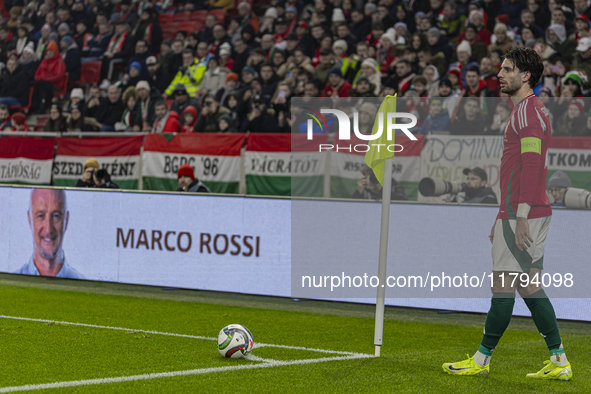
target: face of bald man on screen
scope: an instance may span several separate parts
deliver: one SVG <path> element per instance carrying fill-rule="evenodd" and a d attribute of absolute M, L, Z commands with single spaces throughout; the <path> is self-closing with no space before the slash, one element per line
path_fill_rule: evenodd
<path fill-rule="evenodd" d="M 68 226 L 69 214 L 65 193 L 63 190 L 40 189 L 34 189 L 31 194 L 30 207 L 28 213 L 28 219 L 33 235 L 35 261 L 39 258 L 46 260 L 54 260 L 61 256 L 63 238 Z"/>

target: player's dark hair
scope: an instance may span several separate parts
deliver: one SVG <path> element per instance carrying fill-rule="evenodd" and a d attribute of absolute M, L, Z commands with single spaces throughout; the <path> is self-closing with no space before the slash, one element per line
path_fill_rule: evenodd
<path fill-rule="evenodd" d="M 536 51 L 531 48 L 523 47 L 516 47 L 508 50 L 504 57 L 504 59 L 512 61 L 515 67 L 521 72 L 529 72 L 531 76 L 528 82 L 531 88 L 534 88 L 542 75 L 544 68 L 542 58 L 538 55 Z"/>

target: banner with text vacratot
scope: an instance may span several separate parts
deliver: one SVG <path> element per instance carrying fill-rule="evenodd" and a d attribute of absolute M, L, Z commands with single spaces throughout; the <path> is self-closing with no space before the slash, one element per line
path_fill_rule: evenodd
<path fill-rule="evenodd" d="M 113 182 L 123 189 L 138 189 L 138 184 L 140 172 L 140 153 L 144 135 L 135 137 L 109 137 L 87 138 L 58 137 L 57 150 L 53 168 L 54 185 L 74 187 L 83 174 L 83 167 L 86 160 L 93 158 L 97 160 L 101 169 L 105 169 L 110 175 Z"/>
<path fill-rule="evenodd" d="M 247 147 L 245 155 L 245 169 L 247 190 L 247 194 L 291 196 L 310 196 L 319 197 L 323 196 L 323 184 L 327 157 L 326 152 L 319 152 L 319 145 L 328 143 L 328 134 L 314 135 L 313 140 L 307 140 L 304 134 L 300 135 L 265 133 L 249 134 L 247 142 Z"/>
<path fill-rule="evenodd" d="M 23 137 L 3 137 L 0 141 L 0 183 L 21 184 L 49 185 L 51 181 L 51 175 L 55 138 L 47 138 L 47 139 Z"/>
<path fill-rule="evenodd" d="M 144 146 L 142 175 L 144 190 L 159 190 L 174 191 L 178 189 L 177 176 L 178 168 L 185 163 L 193 166 L 195 177 L 208 186 L 211 191 L 217 193 L 237 193 L 239 188 L 240 172 L 240 153 L 247 134 L 233 133 L 229 134 L 213 133 L 193 133 L 189 134 L 178 134 L 169 142 L 160 134 L 147 134 Z"/>
<path fill-rule="evenodd" d="M 587 190 L 591 190 L 591 138 L 587 137 L 551 137 L 547 157 L 548 175 L 548 180 L 557 171 L 562 171 L 567 174 L 571 181 L 573 187 Z"/>
<path fill-rule="evenodd" d="M 500 167 L 503 148 L 503 136 L 427 136 L 421 154 L 420 179 L 428 178 L 435 179 L 440 179 L 450 182 L 466 182 L 466 175 L 462 172 L 466 168 L 480 167 L 486 172 L 488 179 L 486 186 L 491 188 L 496 195 L 498 201 L 500 201 Z M 417 201 L 426 202 L 439 202 L 450 197 L 449 193 L 434 197 L 427 197 L 419 193 Z"/>
<path fill-rule="evenodd" d="M 330 185 L 331 198 L 350 198 L 357 188 L 357 182 L 363 175 L 361 171 L 364 161 L 365 152 L 355 150 L 355 146 L 366 143 L 353 134 L 350 140 L 340 140 L 337 133 L 333 142 L 333 149 L 330 153 L 331 180 Z M 396 135 L 395 143 L 402 146 L 402 151 L 396 153 L 393 162 L 393 178 L 405 189 L 405 193 L 409 200 L 416 201 L 418 193 L 418 185 L 420 178 L 421 152 L 426 136 L 417 136 L 418 141 L 412 141 L 405 135 Z"/>

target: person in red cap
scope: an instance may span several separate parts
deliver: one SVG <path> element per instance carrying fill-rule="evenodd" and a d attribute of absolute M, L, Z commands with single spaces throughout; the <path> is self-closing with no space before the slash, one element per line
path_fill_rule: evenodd
<path fill-rule="evenodd" d="M 186 107 L 183 113 L 184 120 L 185 122 L 180 132 L 183 133 L 191 133 L 195 132 L 194 127 L 195 124 L 198 118 L 198 116 L 197 111 L 195 107 L 190 105 Z"/>
<path fill-rule="evenodd" d="M 581 14 L 576 16 L 574 21 L 575 23 L 576 30 L 573 34 L 571 38 L 572 38 L 578 43 L 580 39 L 586 37 L 590 37 L 589 24 L 589 19 L 585 14 Z"/>
<path fill-rule="evenodd" d="M 194 175 L 194 170 L 192 166 L 188 164 L 182 164 L 178 170 L 177 177 L 179 188 L 176 190 L 182 192 L 205 193 L 211 193 L 211 190 L 197 179 Z"/>
<path fill-rule="evenodd" d="M 7 131 L 29 131 L 28 124 L 27 126 L 26 119 L 26 115 L 23 113 L 19 112 L 12 115 L 12 119 L 9 126 L 4 130 Z"/>

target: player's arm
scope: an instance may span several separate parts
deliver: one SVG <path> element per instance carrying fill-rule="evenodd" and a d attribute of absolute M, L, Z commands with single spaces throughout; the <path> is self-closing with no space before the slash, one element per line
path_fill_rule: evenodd
<path fill-rule="evenodd" d="M 523 127 L 519 130 L 519 134 L 521 145 L 521 157 L 522 167 L 519 202 L 518 206 L 517 217 L 527 219 L 531 207 L 534 199 L 540 173 L 542 157 L 542 141 L 545 125 L 540 118 L 541 115 L 532 104 L 525 112 L 526 119 L 521 119 Z"/>

